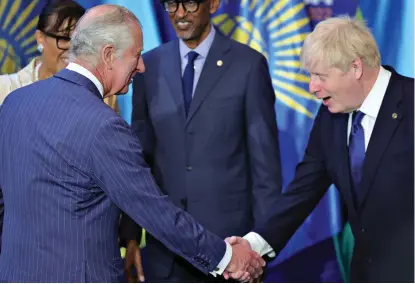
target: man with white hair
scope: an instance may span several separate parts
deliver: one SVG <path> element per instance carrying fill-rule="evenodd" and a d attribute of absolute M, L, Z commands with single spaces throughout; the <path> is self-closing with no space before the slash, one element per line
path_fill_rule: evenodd
<path fill-rule="evenodd" d="M 0 282 L 123 282 L 123 261 L 120 256 L 117 231 L 121 209 L 173 251 L 183 257 L 202 272 L 219 274 L 226 270 L 236 272 L 236 278 L 257 277 L 265 264 L 258 254 L 240 244 L 231 246 L 215 235 L 206 230 L 189 215 L 173 205 L 171 201 L 160 193 L 142 157 L 140 143 L 123 119 L 103 102 L 103 98 L 126 92 L 133 76 L 138 72 L 145 72 L 141 54 L 143 45 L 142 34 L 138 19 L 125 8 L 112 5 L 104 5 L 90 9 L 80 21 L 73 34 L 70 52 L 72 63 L 53 77 L 19 89 L 8 96 L 0 111 L 0 186 L 3 197 L 0 203 L 0 209 L 4 209 L 3 241 L 0 259 Z"/>
<path fill-rule="evenodd" d="M 378 48 L 374 39 L 367 27 L 357 20 L 345 16 L 326 20 L 318 24 L 313 32 L 306 38 L 302 51 L 302 63 L 310 74 L 310 89 L 323 103 L 315 120 L 303 161 L 297 167 L 295 176 L 287 190 L 274 205 L 276 209 L 269 218 L 266 226 L 255 230 L 263 239 L 251 245 L 259 249 L 270 245 L 276 253 L 280 252 L 296 230 L 319 202 L 330 185 L 334 183 L 340 192 L 355 239 L 355 244 L 351 267 L 351 282 L 414 282 L 414 80 L 397 74 L 392 68 L 381 66 Z M 247 243 L 243 238 L 233 237 L 231 243 Z"/>

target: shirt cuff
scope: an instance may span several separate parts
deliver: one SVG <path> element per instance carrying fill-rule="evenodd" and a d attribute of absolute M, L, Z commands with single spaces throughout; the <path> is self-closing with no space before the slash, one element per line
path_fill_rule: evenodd
<path fill-rule="evenodd" d="M 220 275 L 223 273 L 230 262 L 232 257 L 232 247 L 229 243 L 225 242 L 226 244 L 226 251 L 223 258 L 222 259 L 219 263 L 215 271 L 209 272 L 214 276 Z"/>
<path fill-rule="evenodd" d="M 252 249 L 256 252 L 261 256 L 267 255 L 268 256 L 272 258 L 276 256 L 276 255 L 274 251 L 270 245 L 258 234 L 254 232 L 250 232 L 243 237 L 246 241 L 247 239 L 250 244 Z"/>

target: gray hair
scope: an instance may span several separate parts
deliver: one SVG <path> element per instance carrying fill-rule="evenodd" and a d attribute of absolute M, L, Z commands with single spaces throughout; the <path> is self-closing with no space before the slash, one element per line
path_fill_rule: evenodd
<path fill-rule="evenodd" d="M 137 22 L 141 27 L 139 20 L 131 11 L 123 7 L 115 5 L 105 5 L 112 8 L 110 11 L 103 14 L 85 19 L 85 14 L 79 21 L 75 29 L 71 38 L 71 42 L 69 52 L 69 58 L 72 62 L 76 58 L 86 60 L 94 66 L 98 65 L 101 50 L 104 46 L 109 44 L 114 46 L 116 51 L 116 56 L 121 56 L 125 50 L 129 48 L 133 44 L 132 29 L 131 22 Z"/>
<path fill-rule="evenodd" d="M 318 64 L 324 64 L 327 68 L 335 67 L 345 72 L 350 69 L 350 65 L 356 58 L 360 58 L 365 65 L 372 67 L 380 67 L 380 54 L 375 40 L 369 29 L 364 22 L 347 16 L 340 16 L 327 19 L 319 23 L 311 34 L 309 34 L 305 40 L 301 53 L 301 65 L 307 69 Z"/>

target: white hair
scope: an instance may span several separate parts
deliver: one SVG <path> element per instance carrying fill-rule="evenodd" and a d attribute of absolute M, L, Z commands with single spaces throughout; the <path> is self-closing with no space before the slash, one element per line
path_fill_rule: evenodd
<path fill-rule="evenodd" d="M 346 72 L 349 68 L 354 59 L 360 58 L 365 65 L 372 67 L 380 67 L 380 54 L 375 40 L 369 29 L 364 22 L 347 16 L 340 16 L 327 19 L 319 23 L 315 28 L 313 32 L 309 34 L 305 40 L 301 53 L 301 63 L 304 68 L 308 69 L 318 64 L 322 64 L 329 68 L 334 67 Z"/>
<path fill-rule="evenodd" d="M 117 56 L 121 56 L 123 52 L 133 44 L 132 27 L 131 23 L 135 21 L 141 26 L 137 17 L 130 11 L 123 7 L 115 5 L 105 5 L 108 6 L 112 6 L 114 9 L 104 14 L 86 19 L 84 16 L 80 19 L 75 29 L 71 38 L 71 42 L 69 52 L 69 57 L 71 61 L 77 58 L 85 60 L 95 66 L 98 64 L 100 56 L 100 52 L 105 45 L 111 45 L 115 48 Z"/>

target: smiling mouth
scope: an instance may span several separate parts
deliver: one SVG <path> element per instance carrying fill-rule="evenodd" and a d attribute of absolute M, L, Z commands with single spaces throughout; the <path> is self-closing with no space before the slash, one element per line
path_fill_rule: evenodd
<path fill-rule="evenodd" d="M 323 101 L 327 101 L 332 97 L 328 96 L 324 98 L 322 98 Z"/>
<path fill-rule="evenodd" d="M 176 22 L 177 27 L 180 29 L 186 29 L 190 27 L 191 23 L 187 21 L 178 21 L 180 22 Z"/>

